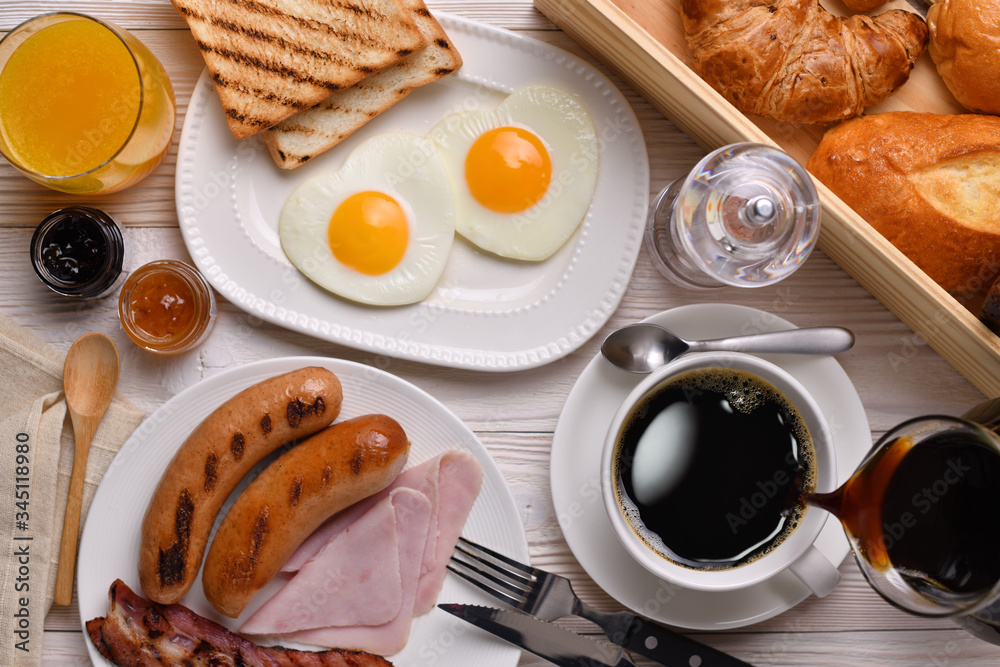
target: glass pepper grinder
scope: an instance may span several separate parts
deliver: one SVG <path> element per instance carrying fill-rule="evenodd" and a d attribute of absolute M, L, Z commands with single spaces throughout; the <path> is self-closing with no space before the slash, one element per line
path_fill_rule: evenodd
<path fill-rule="evenodd" d="M 803 167 L 786 153 L 771 146 L 754 143 L 738 143 L 722 147 L 705 156 L 686 177 L 673 182 L 659 194 L 652 205 L 647 224 L 645 240 L 654 264 L 663 275 L 676 284 L 691 289 L 710 289 L 728 286 L 759 287 L 780 281 L 796 270 L 811 253 L 818 235 L 821 213 L 818 195 L 810 177 Z"/>

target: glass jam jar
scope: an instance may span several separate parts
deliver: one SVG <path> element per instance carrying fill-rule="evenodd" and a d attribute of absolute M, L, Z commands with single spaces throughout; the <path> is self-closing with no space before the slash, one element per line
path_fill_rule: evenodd
<path fill-rule="evenodd" d="M 161 354 L 173 354 L 187 351 L 202 343 L 212 331 L 217 311 L 217 304 L 214 293 L 204 277 L 192 265 L 176 260 L 159 260 L 143 265 L 129 276 L 122 288 L 119 303 L 119 315 L 124 330 L 131 340 L 148 351 Z"/>
<path fill-rule="evenodd" d="M 124 238 L 120 229 L 112 217 L 100 210 L 82 205 L 57 210 L 44 219 L 37 227 L 31 239 L 30 256 L 35 273 L 48 288 L 63 296 L 82 299 L 96 298 L 107 295 L 119 285 L 122 274 L 125 252 Z"/>

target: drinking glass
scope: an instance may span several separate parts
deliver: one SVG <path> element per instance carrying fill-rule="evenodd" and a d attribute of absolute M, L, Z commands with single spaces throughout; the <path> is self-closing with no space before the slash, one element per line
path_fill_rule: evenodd
<path fill-rule="evenodd" d="M 60 12 L 38 16 L 17 26 L 0 40 L 0 154 L 30 179 L 58 191 L 80 194 L 102 194 L 118 191 L 137 183 L 158 165 L 171 143 L 175 116 L 174 94 L 166 72 L 150 51 L 133 35 L 110 23 L 78 13 Z"/>
<path fill-rule="evenodd" d="M 806 170 L 786 153 L 771 146 L 753 143 L 738 143 L 722 147 L 705 156 L 686 177 L 673 182 L 655 198 L 648 218 L 645 239 L 655 266 L 669 280 L 688 289 L 709 289 L 728 286 L 759 287 L 780 281 L 796 270 L 812 251 L 818 234 L 821 210 L 816 190 Z"/>
<path fill-rule="evenodd" d="M 837 492 L 807 496 L 807 502 L 828 509 L 842 521 L 858 566 L 874 590 L 895 607 L 920 616 L 953 618 L 957 624 L 983 640 L 1000 645 L 1000 428 L 1000 398 L 977 406 L 960 418 L 945 416 L 924 416 L 904 422 L 882 436 L 853 475 Z"/>

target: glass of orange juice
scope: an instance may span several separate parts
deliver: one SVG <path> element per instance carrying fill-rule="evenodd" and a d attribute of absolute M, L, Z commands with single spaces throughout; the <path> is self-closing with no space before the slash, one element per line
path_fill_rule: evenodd
<path fill-rule="evenodd" d="M 59 191 L 82 194 L 100 194 L 118 191 L 133 185 L 153 171 L 169 148 L 174 127 L 175 107 L 172 86 L 161 64 L 138 39 L 115 25 L 82 14 L 61 12 L 37 16 L 14 28 L 0 40 L 0 154 L 32 180 Z"/>

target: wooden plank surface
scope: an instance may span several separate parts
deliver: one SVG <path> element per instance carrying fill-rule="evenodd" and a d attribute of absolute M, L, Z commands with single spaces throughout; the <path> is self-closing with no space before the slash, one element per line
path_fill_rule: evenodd
<path fill-rule="evenodd" d="M 858 335 L 855 348 L 837 358 L 857 388 L 875 437 L 905 418 L 927 413 L 959 414 L 983 398 L 979 391 L 822 252 L 816 252 L 796 275 L 779 285 L 758 290 L 726 289 L 698 294 L 672 287 L 656 272 L 643 249 L 621 306 L 596 336 L 566 358 L 538 369 L 492 375 L 391 359 L 387 370 L 433 394 L 472 428 L 494 456 L 515 497 L 535 563 L 571 577 L 582 598 L 600 608 L 611 610 L 619 607 L 583 570 L 562 538 L 549 488 L 549 449 L 562 406 L 579 373 L 598 352 L 600 340 L 613 329 L 676 306 L 694 303 L 736 303 L 766 310 L 802 326 L 831 324 L 848 326 Z M 120 331 L 114 297 L 81 306 L 61 300 L 45 290 L 31 272 L 26 252 L 32 229 L 45 214 L 71 199 L 34 185 L 5 164 L 0 165 L 0 309 L 64 353 L 77 336 L 91 330 L 107 332 L 119 346 L 123 360 L 120 393 L 149 413 L 177 392 L 203 378 L 250 361 L 278 356 L 318 354 L 383 365 L 375 355 L 328 343 L 255 320 L 224 301 L 216 329 L 202 348 L 179 357 L 161 359 L 134 348 Z M 998 650 L 954 629 L 948 622 L 914 618 L 892 609 L 869 589 L 852 560 L 841 565 L 845 582 L 826 599 L 810 599 L 769 621 L 734 631 L 688 633 L 757 665 L 835 666 L 864 664 L 897 666 L 997 664 Z M 203 64 L 194 44 L 166 0 L 91 0 L 76 2 L 5 0 L 0 7 L 0 31 L 32 15 L 66 6 L 118 21 L 137 32 L 167 67 L 177 92 L 179 119 L 172 149 L 154 175 L 134 190 L 88 201 L 110 211 L 126 224 L 134 265 L 165 257 L 189 258 L 178 230 L 173 197 L 173 175 L 180 121 Z M 651 159 L 651 194 L 688 171 L 705 151 L 617 78 L 612 77 L 631 103 L 641 123 Z M 428 2 L 431 8 L 517 30 L 598 62 L 533 8 L 528 0 L 453 2 Z M 44 665 L 87 665 L 86 647 L 76 606 L 54 609 L 45 620 Z M 567 625 L 584 633 L 595 629 L 580 620 Z M 548 664 L 525 655 L 520 665 Z"/>

